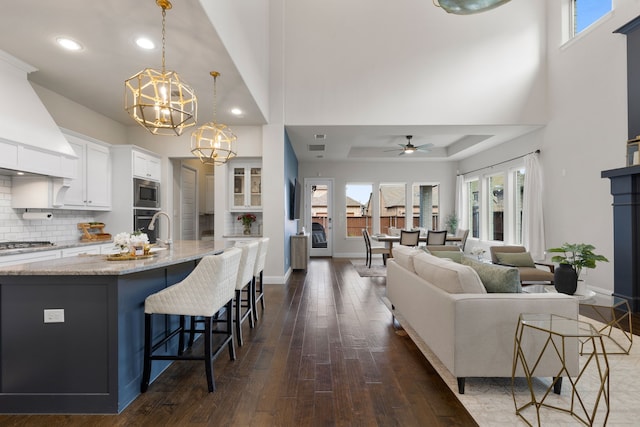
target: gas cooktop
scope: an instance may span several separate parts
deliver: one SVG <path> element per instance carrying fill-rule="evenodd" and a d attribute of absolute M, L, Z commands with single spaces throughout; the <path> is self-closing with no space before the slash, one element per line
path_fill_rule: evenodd
<path fill-rule="evenodd" d="M 16 249 L 33 248 L 46 247 L 50 246 L 54 246 L 54 243 L 47 241 L 10 241 L 6 242 L 0 242 L 0 250 Z"/>

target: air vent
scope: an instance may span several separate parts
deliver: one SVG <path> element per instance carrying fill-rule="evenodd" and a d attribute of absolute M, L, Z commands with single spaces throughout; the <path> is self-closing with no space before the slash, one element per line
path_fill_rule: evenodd
<path fill-rule="evenodd" d="M 314 137 L 317 140 L 322 140 L 326 139 L 326 134 L 315 134 Z"/>
<path fill-rule="evenodd" d="M 308 145 L 309 152 L 314 152 L 325 151 L 325 145 L 323 144 L 312 144 Z"/>

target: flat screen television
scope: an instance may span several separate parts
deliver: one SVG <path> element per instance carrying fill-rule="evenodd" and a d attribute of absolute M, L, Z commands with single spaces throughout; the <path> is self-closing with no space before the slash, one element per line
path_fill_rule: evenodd
<path fill-rule="evenodd" d="M 296 178 L 292 183 L 290 180 L 289 203 L 289 220 L 301 219 L 302 192 L 300 183 Z"/>

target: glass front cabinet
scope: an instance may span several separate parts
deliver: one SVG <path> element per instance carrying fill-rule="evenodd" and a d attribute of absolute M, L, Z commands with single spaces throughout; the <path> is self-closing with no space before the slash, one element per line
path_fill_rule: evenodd
<path fill-rule="evenodd" d="M 261 186 L 261 173 L 262 169 L 259 163 L 235 163 L 231 165 L 231 197 L 230 210 L 235 211 L 259 211 L 262 209 Z"/>

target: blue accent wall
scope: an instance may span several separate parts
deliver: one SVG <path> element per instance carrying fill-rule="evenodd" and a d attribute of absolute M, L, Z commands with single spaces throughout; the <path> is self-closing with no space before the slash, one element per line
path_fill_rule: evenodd
<path fill-rule="evenodd" d="M 290 220 L 290 201 L 293 196 L 292 192 L 293 190 L 292 184 L 294 184 L 298 176 L 298 161 L 287 133 L 285 129 L 284 160 L 284 190 L 285 194 L 284 221 L 284 228 L 285 236 L 284 246 L 285 254 L 284 261 L 285 259 L 284 271 L 287 272 L 291 264 L 290 253 L 291 255 L 290 247 L 291 241 L 290 236 L 297 234 L 297 220 Z"/>

